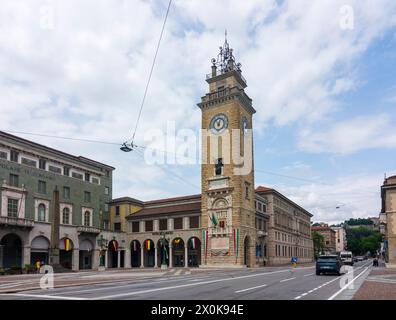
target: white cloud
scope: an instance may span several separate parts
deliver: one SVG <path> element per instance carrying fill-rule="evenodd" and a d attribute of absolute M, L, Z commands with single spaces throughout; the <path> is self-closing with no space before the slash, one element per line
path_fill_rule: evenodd
<path fill-rule="evenodd" d="M 396 148 L 396 134 L 394 131 L 394 127 L 391 116 L 387 114 L 382 114 L 373 116 L 358 117 L 333 124 L 328 128 L 316 132 L 309 129 L 302 130 L 299 139 L 299 146 L 302 150 L 310 152 L 324 152 L 342 154 L 350 154 L 364 149 L 385 148 Z"/>
<path fill-rule="evenodd" d="M 383 174 L 373 174 L 369 175 L 356 175 L 339 178 L 333 183 L 314 183 L 297 186 L 279 184 L 273 187 L 280 192 L 313 214 L 312 221 L 319 222 L 326 222 L 330 224 L 335 224 L 347 220 L 352 217 L 356 218 L 360 217 L 377 216 L 380 211 L 380 186 L 383 180 Z"/>
<path fill-rule="evenodd" d="M 277 1 L 250 0 L 246 1 L 207 1 L 190 0 L 174 2 L 170 15 L 139 127 L 137 142 L 141 142 L 144 132 L 152 128 L 163 128 L 167 121 L 176 121 L 178 127 L 197 129 L 200 125 L 200 111 L 195 105 L 208 89 L 204 79 L 210 68 L 210 59 L 215 56 L 223 40 L 223 30 L 227 27 L 230 42 L 243 66 L 243 72 L 250 86 L 248 91 L 258 112 L 255 118 L 255 126 L 262 129 L 269 119 L 281 125 L 299 121 L 307 125 L 334 110 L 338 95 L 354 89 L 356 85 L 354 60 L 395 23 L 394 15 L 396 4 L 393 0 L 367 1 L 349 1 L 355 10 L 355 30 L 347 31 L 339 29 L 339 9 L 345 2 L 331 0 L 315 2 L 309 0 Z M 137 115 L 162 22 L 165 6 L 155 1 L 68 0 L 48 1 L 22 1 L 2 0 L 0 6 L 0 128 L 117 142 L 122 142 L 131 136 Z M 114 183 L 117 195 L 162 197 L 170 192 L 185 193 L 183 184 L 173 184 L 171 177 L 156 170 L 140 169 L 145 164 L 130 155 L 126 158 L 115 148 L 37 138 L 33 139 L 75 154 L 82 154 L 117 167 Z M 54 29 L 44 29 L 39 25 L 43 14 L 39 9 L 46 5 L 54 6 Z M 199 184 L 199 174 L 186 172 L 191 180 Z"/>

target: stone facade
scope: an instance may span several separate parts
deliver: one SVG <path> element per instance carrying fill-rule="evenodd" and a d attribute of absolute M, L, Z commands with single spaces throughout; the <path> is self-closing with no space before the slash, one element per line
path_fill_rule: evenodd
<path fill-rule="evenodd" d="M 112 175 L 113 167 L 88 159 L 71 155 L 0 131 L 0 190 L 1 194 L 0 209 L 0 267 L 9 268 L 13 266 L 23 266 L 27 264 L 35 264 L 38 260 L 49 264 L 49 251 L 51 247 L 51 223 L 54 217 L 53 204 L 53 193 L 55 189 L 59 190 L 60 198 L 60 231 L 58 247 L 61 251 L 60 261 L 63 266 L 72 270 L 87 269 L 94 269 L 99 267 L 99 248 L 97 242 L 98 237 L 110 239 L 117 238 L 121 241 L 123 237 L 115 233 L 108 235 L 107 229 L 109 217 L 108 204 L 111 200 L 112 192 Z"/>
<path fill-rule="evenodd" d="M 326 225 L 327 226 L 318 226 L 312 227 L 312 231 L 316 231 L 324 237 L 325 247 L 325 253 L 328 254 L 332 254 L 336 253 L 336 233 L 333 229 Z"/>
<path fill-rule="evenodd" d="M 266 211 L 269 215 L 268 252 L 268 265 L 280 265 L 290 263 L 292 257 L 297 257 L 299 262 L 306 263 L 313 261 L 313 245 L 311 233 L 311 214 L 283 195 L 274 189 L 263 187 L 257 187 L 256 193 L 265 198 L 268 204 Z"/>
<path fill-rule="evenodd" d="M 342 251 L 345 251 L 347 247 L 347 243 L 346 232 L 345 228 L 342 226 L 340 227 L 331 227 L 331 229 L 335 231 L 336 251 L 338 253 Z"/>
<path fill-rule="evenodd" d="M 396 176 L 391 176 L 393 177 L 386 178 L 381 188 L 382 207 L 381 211 L 381 215 L 385 215 L 386 219 L 384 231 L 385 231 L 385 258 L 387 263 L 391 266 L 396 266 Z"/>

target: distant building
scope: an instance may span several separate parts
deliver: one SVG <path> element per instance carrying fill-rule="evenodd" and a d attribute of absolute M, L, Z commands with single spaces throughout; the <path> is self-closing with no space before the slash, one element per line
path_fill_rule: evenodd
<path fill-rule="evenodd" d="M 333 229 L 328 226 L 313 226 L 311 230 L 317 232 L 320 234 L 324 237 L 325 245 L 325 253 L 330 254 L 335 253 L 336 251 L 336 233 Z"/>
<path fill-rule="evenodd" d="M 336 248 L 336 252 L 338 253 L 342 251 L 345 251 L 347 247 L 347 242 L 346 231 L 344 227 L 342 226 L 338 227 L 332 227 L 330 228 L 336 232 L 335 238 Z"/>

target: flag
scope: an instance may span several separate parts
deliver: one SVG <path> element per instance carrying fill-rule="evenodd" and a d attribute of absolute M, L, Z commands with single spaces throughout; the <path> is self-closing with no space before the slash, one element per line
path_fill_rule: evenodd
<path fill-rule="evenodd" d="M 235 228 L 234 228 L 233 232 L 234 240 L 234 248 L 235 256 L 238 257 L 238 253 L 240 252 L 238 252 L 239 242 L 239 229 Z"/>
<path fill-rule="evenodd" d="M 137 246 L 137 242 L 135 239 L 133 242 L 133 249 L 135 253 L 138 249 Z"/>
<path fill-rule="evenodd" d="M 195 238 L 191 238 L 191 249 L 195 250 L 196 248 L 196 239 Z"/>
<path fill-rule="evenodd" d="M 71 249 L 71 244 L 70 239 L 66 238 L 64 240 L 64 250 L 66 251 L 70 251 Z"/>
<path fill-rule="evenodd" d="M 117 252 L 118 247 L 117 249 L 117 241 L 116 240 L 112 240 L 112 244 L 115 252 L 116 250 Z"/>
<path fill-rule="evenodd" d="M 214 226 L 216 227 L 218 223 L 217 219 L 214 213 L 213 212 L 210 218 L 211 221 Z"/>
<path fill-rule="evenodd" d="M 147 251 L 150 251 L 151 247 L 151 240 L 146 240 L 146 247 Z"/>

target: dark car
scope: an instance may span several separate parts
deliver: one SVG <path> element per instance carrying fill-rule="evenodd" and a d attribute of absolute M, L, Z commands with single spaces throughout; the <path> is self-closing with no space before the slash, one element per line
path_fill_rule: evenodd
<path fill-rule="evenodd" d="M 323 256 L 319 256 L 316 262 L 316 275 L 320 275 L 322 273 L 335 273 L 339 275 L 341 270 L 342 265 L 342 261 L 338 255 L 321 255 Z"/>

